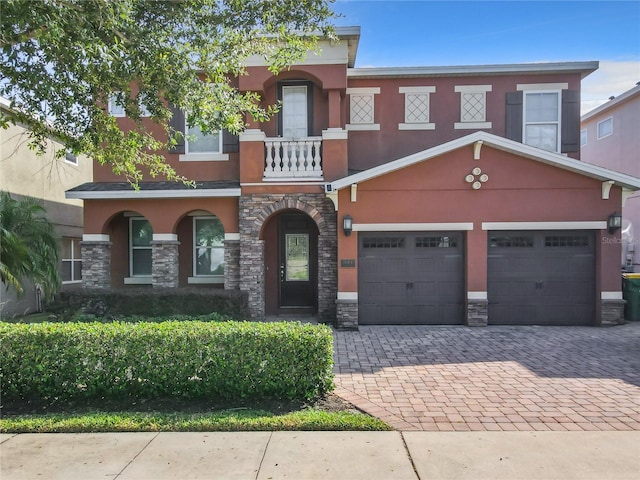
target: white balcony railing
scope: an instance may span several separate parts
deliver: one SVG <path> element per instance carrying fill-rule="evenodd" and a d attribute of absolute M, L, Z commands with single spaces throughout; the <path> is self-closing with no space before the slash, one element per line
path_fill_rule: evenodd
<path fill-rule="evenodd" d="M 303 139 L 271 138 L 265 139 L 265 163 L 264 178 L 307 178 L 311 179 L 322 178 L 323 174 L 322 169 L 321 149 L 322 141 L 322 137 L 308 137 Z"/>

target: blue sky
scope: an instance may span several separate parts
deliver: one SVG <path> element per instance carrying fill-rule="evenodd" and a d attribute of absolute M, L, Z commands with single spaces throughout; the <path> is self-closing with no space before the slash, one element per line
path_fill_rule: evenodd
<path fill-rule="evenodd" d="M 583 113 L 635 86 L 640 79 L 640 0 L 612 1 L 508 1 L 360 0 L 336 0 L 332 8 L 343 16 L 336 21 L 337 25 L 362 27 L 356 67 L 411 66 L 524 63 L 598 60 L 601 68 L 583 80 Z"/>

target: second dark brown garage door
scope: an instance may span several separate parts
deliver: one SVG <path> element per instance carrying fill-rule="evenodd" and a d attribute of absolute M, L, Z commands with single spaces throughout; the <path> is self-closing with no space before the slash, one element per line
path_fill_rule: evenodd
<path fill-rule="evenodd" d="M 595 272 L 594 235 L 592 231 L 498 231 L 489 233 L 488 244 L 488 324 L 507 325 L 592 325 L 595 315 Z"/>
<path fill-rule="evenodd" d="M 459 232 L 398 232 L 394 233 L 359 233 L 359 324 L 462 324 L 464 313 L 464 287 L 463 234 Z"/>

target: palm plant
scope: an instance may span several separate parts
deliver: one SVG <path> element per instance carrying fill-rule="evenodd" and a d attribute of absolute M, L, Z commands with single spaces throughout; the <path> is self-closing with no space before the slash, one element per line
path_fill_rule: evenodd
<path fill-rule="evenodd" d="M 9 193 L 0 191 L 0 278 L 7 288 L 11 286 L 20 294 L 24 292 L 23 281 L 28 279 L 42 286 L 47 297 L 51 297 L 59 289 L 60 281 L 58 269 L 58 239 L 51 224 L 46 217 L 46 210 L 38 200 L 28 197 L 18 200 L 13 199 Z"/>

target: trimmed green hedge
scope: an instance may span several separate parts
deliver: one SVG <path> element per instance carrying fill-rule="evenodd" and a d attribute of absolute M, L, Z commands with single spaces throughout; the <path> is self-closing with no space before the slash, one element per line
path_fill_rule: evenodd
<path fill-rule="evenodd" d="M 153 288 L 101 289 L 93 289 L 71 288 L 58 293 L 53 301 L 47 304 L 45 310 L 57 316 L 59 320 L 67 321 L 79 314 L 91 315 L 102 318 L 111 319 L 126 316 L 134 316 L 157 317 L 171 315 L 188 315 L 192 316 L 205 315 L 214 312 L 240 320 L 248 318 L 247 301 L 247 293 L 239 290 L 192 288 L 165 289 Z"/>
<path fill-rule="evenodd" d="M 158 398 L 259 399 L 270 398 L 307 400 L 323 395 L 333 388 L 332 332 L 327 326 L 295 323 L 205 322 L 190 321 L 154 323 L 56 323 L 20 324 L 0 323 L 0 386 L 3 399 L 9 401 L 30 399 L 59 400 L 114 398 Z"/>

